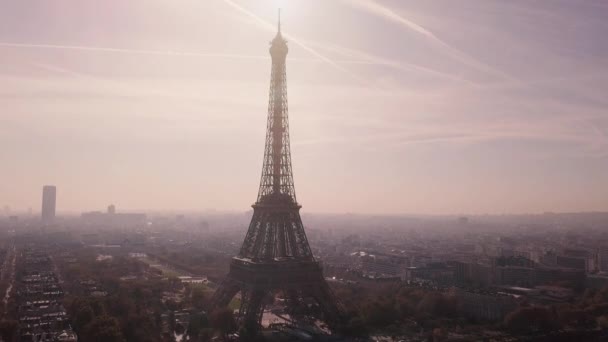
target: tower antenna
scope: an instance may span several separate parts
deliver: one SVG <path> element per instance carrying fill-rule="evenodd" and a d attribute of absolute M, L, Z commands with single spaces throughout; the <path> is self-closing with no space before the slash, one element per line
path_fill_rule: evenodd
<path fill-rule="evenodd" d="M 278 32 L 281 33 L 281 8 L 279 8 L 278 11 Z"/>

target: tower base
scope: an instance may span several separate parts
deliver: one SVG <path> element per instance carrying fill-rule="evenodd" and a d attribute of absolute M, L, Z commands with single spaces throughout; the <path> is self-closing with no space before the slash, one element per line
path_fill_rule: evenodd
<path fill-rule="evenodd" d="M 323 277 L 322 268 L 317 261 L 281 260 L 258 262 L 247 259 L 234 257 L 230 266 L 230 272 L 213 296 L 211 303 L 214 308 L 226 307 L 237 293 L 241 292 L 241 303 L 238 316 L 238 323 L 250 331 L 257 331 L 261 325 L 262 315 L 267 302 L 272 299 L 277 292 L 282 292 L 289 303 L 288 307 L 295 310 L 303 306 L 306 300 L 311 300 L 317 304 L 323 320 L 331 325 L 339 322 L 341 315 L 332 291 Z"/>

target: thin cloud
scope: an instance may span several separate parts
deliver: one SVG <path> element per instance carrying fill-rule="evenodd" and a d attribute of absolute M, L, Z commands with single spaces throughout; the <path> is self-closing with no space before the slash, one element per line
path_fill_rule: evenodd
<path fill-rule="evenodd" d="M 403 17 L 391 9 L 379 4 L 372 0 L 342 0 L 355 7 L 397 23 L 425 37 L 433 43 L 443 49 L 449 55 L 461 62 L 467 65 L 492 74 L 497 75 L 503 78 L 516 81 L 514 78 L 479 61 L 457 49 L 452 46 L 438 37 L 433 33 L 422 26 L 410 20 Z"/>
<path fill-rule="evenodd" d="M 90 76 L 91 75 L 86 75 L 78 72 L 55 65 L 53 65 L 46 63 L 32 62 L 31 64 L 34 66 L 39 68 L 45 70 L 62 74 L 66 74 L 71 76 L 78 77 L 89 78 Z M 97 81 L 99 79 L 93 78 Z"/>
<path fill-rule="evenodd" d="M 102 47 L 78 45 L 39 44 L 21 43 L 0 42 L 0 47 L 8 47 L 30 49 L 48 49 L 69 50 L 80 51 L 101 52 L 114 53 L 135 54 L 154 55 L 167 56 L 190 57 L 225 58 L 238 59 L 267 60 L 271 58 L 267 56 L 261 56 L 237 54 L 214 53 L 194 52 L 167 50 L 131 49 L 107 47 Z M 367 60 L 344 59 L 334 61 L 340 64 L 373 64 L 380 65 L 384 63 Z M 304 62 L 317 63 L 326 61 L 316 58 L 289 58 L 293 62 Z"/>
<path fill-rule="evenodd" d="M 66 68 L 58 65 L 41 62 L 30 62 L 31 65 L 37 68 L 48 71 L 69 76 L 75 79 L 83 81 L 92 86 L 95 92 L 100 93 L 106 93 L 110 91 L 121 96 L 132 97 L 147 97 L 151 96 L 158 97 L 168 97 L 179 98 L 185 100 L 191 100 L 192 98 L 180 92 L 172 92 L 164 88 L 152 88 L 149 86 L 142 87 L 141 85 L 137 85 L 124 81 L 100 77 Z M 180 107 L 193 109 L 198 108 L 193 104 L 191 104 L 187 101 L 180 101 Z"/>
<path fill-rule="evenodd" d="M 189 52 L 185 52 L 169 50 L 153 50 L 133 49 L 117 48 L 69 45 L 43 44 L 15 43 L 0 42 L 0 46 L 4 47 L 27 48 L 59 49 L 64 50 L 90 51 L 97 52 L 110 52 L 119 53 L 140 54 L 153 55 L 176 56 L 208 57 L 243 59 L 259 59 L 263 60 L 268 58 L 264 56 L 244 55 L 235 54 L 213 53 Z"/>
<path fill-rule="evenodd" d="M 480 120 L 456 125 L 420 124 L 411 123 L 399 124 L 384 122 L 378 122 L 374 124 L 374 128 L 384 133 L 344 135 L 336 135 L 329 137 L 318 137 L 300 141 L 294 146 L 310 146 L 332 144 L 345 144 L 350 146 L 356 144 L 362 147 L 378 147 L 392 149 L 397 149 L 407 146 L 429 144 L 470 145 L 481 144 L 493 141 L 540 141 L 552 143 L 564 143 L 577 146 L 576 150 L 583 155 L 596 156 L 606 152 L 607 142 L 607 137 L 599 128 L 595 127 L 588 129 L 587 126 L 573 127 L 572 123 L 557 121 L 553 120 L 549 123 L 543 120 L 507 123 L 503 122 L 491 123 L 484 120 Z"/>
<path fill-rule="evenodd" d="M 453 81 L 466 83 L 475 86 L 481 86 L 476 83 L 455 75 L 433 69 L 416 64 L 399 61 L 399 62 L 372 55 L 362 51 L 335 45 L 325 44 L 316 44 L 321 48 L 338 53 L 357 60 L 361 60 L 358 64 L 366 64 L 384 66 L 397 70 L 407 72 L 415 71 L 425 73 L 432 76 Z M 356 63 L 356 60 L 350 63 Z"/>

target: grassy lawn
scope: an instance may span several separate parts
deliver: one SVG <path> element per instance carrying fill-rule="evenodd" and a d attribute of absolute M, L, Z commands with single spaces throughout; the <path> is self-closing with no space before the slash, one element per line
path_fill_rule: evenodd
<path fill-rule="evenodd" d="M 232 310 L 237 310 L 240 308 L 241 302 L 240 298 L 238 298 L 234 297 L 228 305 L 228 307 Z"/>

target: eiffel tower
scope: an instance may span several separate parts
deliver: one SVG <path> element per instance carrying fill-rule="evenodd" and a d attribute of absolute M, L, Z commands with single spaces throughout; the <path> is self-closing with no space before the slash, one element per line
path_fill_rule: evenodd
<path fill-rule="evenodd" d="M 297 204 L 292 172 L 289 133 L 286 76 L 286 56 L 288 52 L 288 44 L 281 34 L 280 17 L 279 11 L 278 33 L 270 44 L 270 52 L 272 63 L 268 110 L 267 127 L 262 173 L 257 200 L 252 206 L 254 211 L 247 233 L 239 253 L 231 261 L 229 273 L 212 298 L 211 305 L 216 308 L 226 307 L 235 295 L 240 291 L 241 301 L 238 317 L 239 324 L 254 332 L 259 329 L 265 305 L 279 292 L 283 293 L 288 308 L 293 309 L 312 303 L 323 320 L 329 323 L 336 322 L 341 318 L 341 312 L 330 288 L 324 279 L 321 265 L 314 257 L 308 242 L 299 212 L 301 205 Z"/>

